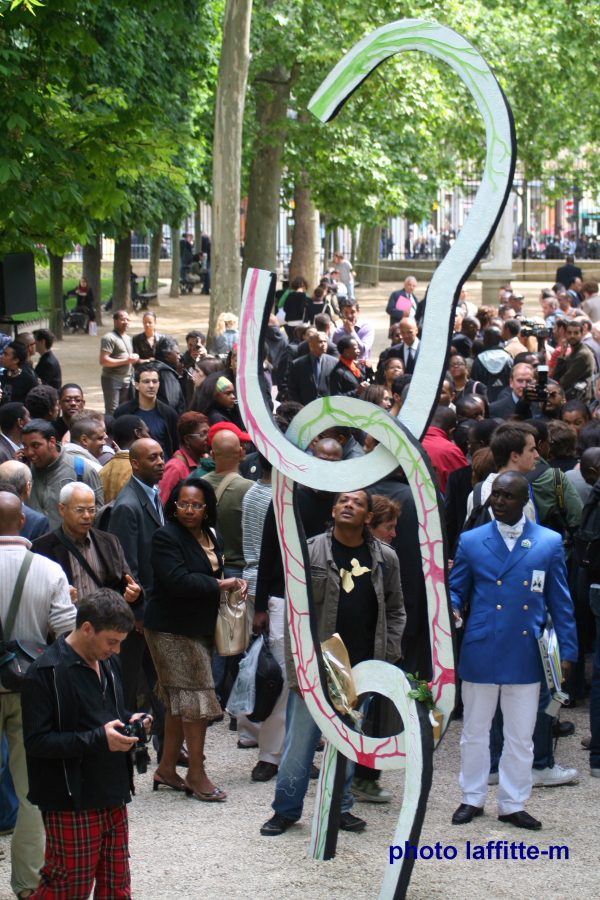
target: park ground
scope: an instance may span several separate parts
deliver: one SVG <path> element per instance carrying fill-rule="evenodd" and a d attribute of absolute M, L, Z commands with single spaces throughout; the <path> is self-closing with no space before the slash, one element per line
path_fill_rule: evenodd
<path fill-rule="evenodd" d="M 208 770 L 215 783 L 229 793 L 224 804 L 205 804 L 170 791 L 152 792 L 152 765 L 146 775 L 136 777 L 137 794 L 129 807 L 133 900 L 332 900 L 373 900 L 377 898 L 399 814 L 404 788 L 404 772 L 384 772 L 380 783 L 395 796 L 390 805 L 356 804 L 354 812 L 367 819 L 368 829 L 361 835 L 340 833 L 336 858 L 327 862 L 315 862 L 308 855 L 316 782 L 311 782 L 302 820 L 281 837 L 260 837 L 259 828 L 270 816 L 275 783 L 252 783 L 250 773 L 257 760 L 257 750 L 237 750 L 237 734 L 228 730 L 226 721 L 209 728 L 206 751 Z M 544 824 L 541 832 L 524 832 L 496 820 L 496 787 L 490 787 L 485 816 L 464 827 L 452 827 L 449 819 L 460 801 L 458 782 L 461 721 L 452 723 L 434 756 L 434 777 L 419 845 L 456 847 L 454 860 L 417 860 L 407 894 L 408 900 L 509 900 L 556 900 L 568 896 L 574 900 L 595 900 L 598 896 L 598 819 L 600 780 L 589 777 L 589 756 L 580 746 L 581 737 L 589 733 L 588 702 L 562 716 L 576 723 L 575 735 L 559 740 L 555 761 L 581 770 L 578 785 L 534 790 L 526 808 Z M 101 406 L 98 355 L 100 337 L 68 336 L 56 347 L 66 381 L 74 380 L 83 386 L 90 406 Z M 207 327 L 208 298 L 195 295 L 172 300 L 162 292 L 157 313 L 159 330 L 182 339 L 190 328 Z M 551 845 L 568 846 L 569 859 L 466 860 L 466 840 L 473 846 L 493 841 L 514 841 L 545 850 Z M 385 303 L 394 285 L 359 291 L 363 313 L 377 325 L 376 354 L 387 345 Z M 10 837 L 0 837 L 7 858 L 0 862 L 0 900 L 10 900 Z M 526 314 L 538 313 L 539 285 L 532 282 L 513 285 L 527 296 Z M 478 304 L 481 290 L 477 283 L 469 283 L 469 298 Z M 131 334 L 141 330 L 136 314 L 132 314 Z"/>

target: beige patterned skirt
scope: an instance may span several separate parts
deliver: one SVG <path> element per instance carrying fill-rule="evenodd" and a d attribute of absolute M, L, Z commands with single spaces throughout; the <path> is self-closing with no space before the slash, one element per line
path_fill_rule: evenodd
<path fill-rule="evenodd" d="M 210 636 L 188 636 L 157 632 L 145 628 L 144 632 L 158 676 L 155 693 L 173 716 L 181 717 L 186 721 L 211 720 L 222 716 L 222 709 L 215 693 L 212 672 L 212 665 L 214 642 Z"/>

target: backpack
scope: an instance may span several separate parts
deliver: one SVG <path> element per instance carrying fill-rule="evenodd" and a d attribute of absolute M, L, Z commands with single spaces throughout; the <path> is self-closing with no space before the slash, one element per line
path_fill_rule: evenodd
<path fill-rule="evenodd" d="M 267 640 L 263 640 L 263 645 L 260 651 L 256 673 L 256 689 L 254 711 L 246 717 L 250 722 L 259 723 L 265 721 L 271 714 L 283 688 L 284 681 L 280 666 L 269 648 Z"/>
<path fill-rule="evenodd" d="M 483 482 L 476 484 L 473 490 L 473 508 L 463 527 L 462 532 L 468 531 L 492 521 L 492 517 L 490 512 L 491 498 L 491 492 L 485 503 L 482 503 L 482 488 Z"/>

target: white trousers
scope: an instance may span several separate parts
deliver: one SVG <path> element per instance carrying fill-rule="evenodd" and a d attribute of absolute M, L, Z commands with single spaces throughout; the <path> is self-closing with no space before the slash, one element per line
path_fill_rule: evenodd
<path fill-rule="evenodd" d="M 504 685 L 465 682 L 461 685 L 464 707 L 464 723 L 460 742 L 461 768 L 459 783 L 462 790 L 462 802 L 477 807 L 484 807 L 487 795 L 490 766 L 490 728 L 497 706 L 499 693 L 504 723 L 503 727 L 504 741 L 503 750 L 499 765 L 498 814 L 504 815 L 523 810 L 532 788 L 533 734 L 537 715 L 540 683 Z"/>
<path fill-rule="evenodd" d="M 238 716 L 238 738 L 242 744 L 253 744 L 258 743 L 259 749 L 258 760 L 280 765 L 285 738 L 286 707 L 289 691 L 286 675 L 284 637 L 284 621 L 285 599 L 278 597 L 270 597 L 268 606 L 269 618 L 269 635 L 271 652 L 280 665 L 284 680 L 284 685 L 271 714 L 263 723 L 255 723 L 248 721 L 246 716 Z"/>

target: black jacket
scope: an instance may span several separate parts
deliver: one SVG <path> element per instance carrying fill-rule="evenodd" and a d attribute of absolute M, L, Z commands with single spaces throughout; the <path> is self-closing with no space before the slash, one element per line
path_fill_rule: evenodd
<path fill-rule="evenodd" d="M 331 374 L 330 381 L 330 390 L 331 396 L 341 395 L 355 398 L 359 396 L 358 389 L 360 386 L 362 379 L 358 379 L 354 374 L 341 359 L 335 366 Z"/>
<path fill-rule="evenodd" d="M 310 353 L 309 344 L 309 340 L 303 340 L 298 344 L 296 354 L 297 359 L 307 355 Z M 326 354 L 339 360 L 339 352 L 336 345 L 332 341 L 328 340 L 327 343 L 327 349 Z"/>
<path fill-rule="evenodd" d="M 449 473 L 444 500 L 445 511 L 446 531 L 448 542 L 448 551 L 449 555 L 452 559 L 456 545 L 466 520 L 468 498 L 473 489 L 472 480 L 472 466 L 468 465 L 460 468 Z"/>
<path fill-rule="evenodd" d="M 81 767 L 84 756 L 107 750 L 107 740 L 104 728 L 97 728 L 91 731 L 79 731 L 79 712 L 76 692 L 66 663 L 62 655 L 65 637 L 61 635 L 43 655 L 30 666 L 21 692 L 24 742 L 26 751 L 29 785 L 28 800 L 44 810 L 77 811 L 81 808 L 82 796 Z M 121 682 L 120 663 L 115 654 L 100 663 L 107 678 L 111 679 L 121 720 L 128 723 L 132 714 L 125 709 Z M 125 753 L 129 773 L 130 789 L 133 794 L 133 771 L 130 753 Z"/>
<path fill-rule="evenodd" d="M 265 341 L 269 349 L 270 359 L 273 366 L 272 375 L 273 384 L 277 386 L 282 397 L 287 394 L 289 370 L 293 357 L 292 351 L 289 344 L 288 338 L 279 326 L 273 326 L 269 325 L 266 330 Z"/>
<path fill-rule="evenodd" d="M 53 387 L 57 390 L 60 390 L 62 383 L 62 376 L 61 367 L 58 360 L 52 351 L 48 350 L 41 356 L 35 369 L 35 373 L 42 382 Z"/>
<path fill-rule="evenodd" d="M 206 554 L 198 541 L 187 529 L 175 521 L 157 530 L 153 536 L 151 558 L 154 571 L 154 583 L 144 618 L 144 626 L 154 631 L 191 636 L 199 635 L 214 636 L 220 596 L 220 591 L 217 578 L 222 576 L 223 554 L 223 541 L 212 531 L 217 555 L 221 560 L 221 568 L 215 574 Z"/>
<path fill-rule="evenodd" d="M 151 554 L 150 550 L 153 533 L 162 525 L 156 509 L 140 484 L 133 478 L 124 486 L 115 500 L 108 528 L 109 532 L 117 537 L 134 580 L 149 594 L 153 581 L 153 572 L 150 558 Z"/>
<path fill-rule="evenodd" d="M 160 382 L 159 388 L 157 396 L 159 400 L 173 409 L 178 417 L 182 415 L 187 409 L 183 386 L 180 377 L 172 366 L 162 361 L 156 361 L 155 364 L 158 371 Z"/>
<path fill-rule="evenodd" d="M 5 462 L 11 460 L 15 459 L 15 452 L 12 446 L 8 441 L 4 435 L 0 434 L 0 464 Z"/>
<path fill-rule="evenodd" d="M 510 415 L 517 414 L 521 415 L 523 420 L 528 419 L 541 414 L 541 409 L 539 403 L 528 401 L 526 398 L 515 403 L 512 393 L 512 389 L 509 385 L 501 391 L 497 400 L 490 404 L 490 417 L 494 417 L 505 418 Z"/>
<path fill-rule="evenodd" d="M 305 406 L 317 398 L 331 395 L 330 384 L 330 376 L 336 365 L 336 359 L 326 354 L 320 357 L 321 367 L 319 385 L 315 384 L 312 353 L 294 360 L 290 368 L 288 386 L 288 400 L 299 402 Z"/>
<path fill-rule="evenodd" d="M 88 534 L 102 563 L 106 575 L 103 587 L 111 588 L 120 594 L 124 593 L 128 584 L 126 576 L 132 574 L 124 556 L 120 543 L 114 535 L 92 528 Z M 34 540 L 32 546 L 33 551 L 58 563 L 63 570 L 70 585 L 73 584 L 72 566 L 70 553 L 57 536 L 57 532 L 53 531 Z M 136 601 L 130 605 L 134 612 L 143 606 L 145 595 L 143 589 Z"/>
<path fill-rule="evenodd" d="M 170 459 L 179 447 L 179 441 L 177 429 L 178 416 L 177 412 L 164 402 L 157 399 L 157 403 L 156 408 L 159 416 L 164 420 L 166 428 L 165 435 L 166 433 L 166 451 Z M 115 418 L 125 415 L 139 415 L 139 401 L 137 397 L 135 399 L 126 402 L 118 406 L 113 414 Z"/>

